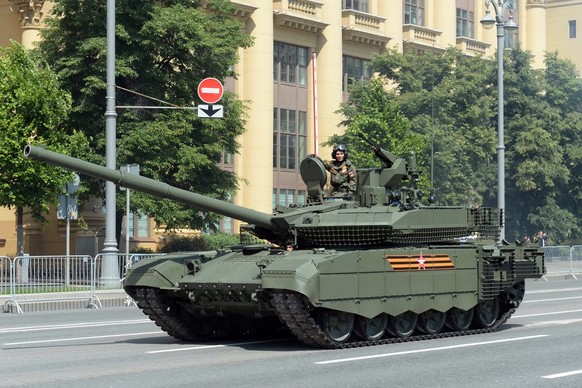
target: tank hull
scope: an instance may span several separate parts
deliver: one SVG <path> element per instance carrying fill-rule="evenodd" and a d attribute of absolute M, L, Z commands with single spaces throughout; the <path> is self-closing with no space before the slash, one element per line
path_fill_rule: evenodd
<path fill-rule="evenodd" d="M 337 250 L 317 249 L 306 251 L 286 251 L 265 247 L 249 251 L 182 253 L 142 260 L 129 270 L 123 285 L 129 295 L 137 299 L 146 314 L 151 315 L 147 299 L 139 300 L 145 291 L 154 292 L 163 303 L 173 306 L 181 331 L 176 335 L 174 328 L 160 327 L 179 339 L 188 340 L 213 339 L 232 335 L 232 327 L 249 327 L 244 334 L 251 334 L 253 327 L 264 331 L 264 322 L 273 328 L 279 321 L 301 341 L 311 346 L 326 347 L 340 347 L 351 341 L 382 343 L 382 339 L 403 336 L 401 331 L 391 336 L 388 323 L 379 338 L 362 335 L 356 322 L 377 322 L 381 325 L 399 317 L 414 317 L 414 335 L 427 330 L 419 320 L 428 316 L 446 317 L 454 311 L 469 312 L 477 311 L 482 304 L 494 301 L 496 310 L 485 314 L 485 328 L 490 328 L 506 315 L 518 307 L 522 297 L 524 280 L 538 278 L 544 275 L 543 253 L 536 247 L 507 246 L 502 248 L 472 244 L 445 246 L 408 247 L 362 250 Z M 329 333 L 329 313 L 348 317 L 349 340 Z M 295 314 L 304 315 L 319 331 L 322 341 L 305 337 L 306 328 L 297 328 L 289 306 L 299 308 Z M 204 322 L 205 331 L 199 330 L 200 322 Z M 449 324 L 438 331 L 451 330 Z M 477 328 L 472 318 L 471 328 Z"/>

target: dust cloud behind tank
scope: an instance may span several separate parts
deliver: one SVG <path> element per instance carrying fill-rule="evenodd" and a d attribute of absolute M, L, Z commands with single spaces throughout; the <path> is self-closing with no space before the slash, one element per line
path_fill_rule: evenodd
<path fill-rule="evenodd" d="M 511 316 L 525 295 L 525 279 L 540 278 L 545 272 L 543 252 L 536 246 L 502 243 L 496 244 L 504 216 L 498 209 L 437 206 L 431 203 L 423 204 L 424 194 L 417 186 L 418 172 L 414 157 L 407 161 L 371 143 L 384 167 L 375 169 L 357 169 L 357 194 L 351 199 L 325 198 L 323 188 L 327 180 L 325 166 L 316 156 L 311 155 L 301 162 L 300 172 L 309 192 L 305 206 L 277 207 L 271 215 L 185 191 L 151 179 L 110 169 L 33 146 L 25 147 L 26 156 L 160 197 L 169 199 L 246 222 L 240 232 L 253 234 L 265 244 L 242 245 L 221 251 L 177 253 L 142 260 L 128 270 L 123 287 L 147 316 L 171 336 L 186 341 L 198 341 L 276 333 L 284 328 L 308 346 L 331 348 L 387 343 L 409 339 L 434 338 L 451 334 L 474 334 L 495 330 Z M 467 236 L 478 237 L 468 242 L 460 242 Z"/>

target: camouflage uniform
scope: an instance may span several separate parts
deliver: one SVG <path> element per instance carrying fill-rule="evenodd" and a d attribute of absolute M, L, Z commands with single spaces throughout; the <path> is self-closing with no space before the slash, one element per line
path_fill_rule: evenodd
<path fill-rule="evenodd" d="M 330 161 L 325 161 L 325 167 L 330 173 L 330 181 L 332 189 L 330 196 L 335 197 L 343 197 L 348 194 L 353 195 L 356 190 L 356 173 L 354 165 L 349 160 L 345 160 L 341 162 L 334 160 Z"/>

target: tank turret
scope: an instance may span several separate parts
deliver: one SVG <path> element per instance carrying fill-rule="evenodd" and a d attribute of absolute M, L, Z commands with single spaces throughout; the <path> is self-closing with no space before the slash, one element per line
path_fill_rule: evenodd
<path fill-rule="evenodd" d="M 327 180 L 325 166 L 318 157 L 311 155 L 301 162 L 300 173 L 307 187 L 308 197 L 307 204 L 296 207 L 277 207 L 273 214 L 267 214 L 177 188 L 149 178 L 111 169 L 47 150 L 43 148 L 29 145 L 24 150 L 26 156 L 97 178 L 111 181 L 120 186 L 184 203 L 191 206 L 237 219 L 249 223 L 242 229 L 277 245 L 291 244 L 298 247 L 357 247 L 408 244 L 415 245 L 453 243 L 459 238 L 477 234 L 482 238 L 496 239 L 503 221 L 499 210 L 491 208 L 480 208 L 470 209 L 466 207 L 422 205 L 423 192 L 417 188 L 418 173 L 414 154 L 408 162 L 373 144 L 375 155 L 384 163 L 384 167 L 376 169 L 357 169 L 357 194 L 350 200 L 339 198 L 324 198 L 323 189 Z"/>

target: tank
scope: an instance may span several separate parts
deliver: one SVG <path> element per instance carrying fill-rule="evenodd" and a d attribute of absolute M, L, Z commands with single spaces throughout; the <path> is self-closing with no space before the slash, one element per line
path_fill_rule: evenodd
<path fill-rule="evenodd" d="M 406 160 L 374 145 L 373 149 L 383 168 L 357 169 L 357 192 L 352 198 L 329 198 L 324 196 L 327 169 L 318 157 L 310 155 L 300 163 L 300 173 L 307 187 L 308 198 L 305 205 L 276 208 L 271 215 L 186 191 L 149 178 L 111 169 L 30 145 L 25 148 L 25 156 L 162 198 L 166 198 L 243 221 L 241 235 L 250 234 L 265 243 L 235 246 L 221 251 L 183 252 L 143 259 L 128 269 L 123 286 L 139 308 L 169 335 L 183 341 L 199 341 L 273 334 L 286 329 L 301 342 L 312 347 L 338 348 L 490 332 L 499 328 L 519 306 L 525 294 L 525 279 L 537 279 L 545 274 L 544 253 L 539 247 L 523 243 L 498 242 L 504 214 L 498 209 L 483 207 L 438 206 L 417 187 L 418 173 L 414 156 Z"/>

